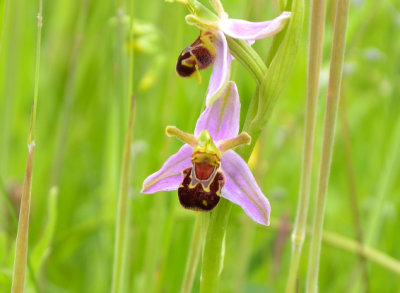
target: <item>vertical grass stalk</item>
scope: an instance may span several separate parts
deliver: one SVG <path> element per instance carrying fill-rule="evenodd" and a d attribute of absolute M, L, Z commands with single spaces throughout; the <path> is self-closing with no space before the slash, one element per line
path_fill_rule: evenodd
<path fill-rule="evenodd" d="M 338 0 L 336 12 L 331 57 L 331 61 L 329 82 L 326 109 L 321 161 L 318 186 L 317 191 L 317 197 L 316 208 L 313 221 L 313 226 L 307 277 L 307 292 L 318 292 L 318 275 L 322 235 L 326 197 L 328 183 L 329 179 L 333 147 L 335 126 L 338 106 L 340 98 L 340 91 L 342 76 L 344 58 L 347 22 L 349 6 L 349 0 Z"/>
<path fill-rule="evenodd" d="M 35 147 L 36 131 L 36 115 L 38 95 L 39 77 L 41 40 L 42 18 L 42 0 L 39 0 L 39 11 L 37 17 L 37 25 L 38 29 L 37 33 L 36 54 L 35 79 L 34 88 L 34 97 L 31 114 L 29 135 L 28 136 L 28 157 L 26 167 L 20 210 L 17 235 L 12 281 L 12 293 L 20 293 L 24 292 L 24 288 L 26 272 L 29 228 L 29 219 L 31 195 L 32 176 Z"/>
<path fill-rule="evenodd" d="M 129 204 L 128 200 L 129 186 L 129 181 L 131 170 L 130 166 L 131 158 L 131 146 L 133 122 L 134 102 L 134 98 L 132 97 L 129 113 L 128 127 L 125 139 L 123 154 L 121 176 L 119 196 L 117 218 L 116 227 L 113 271 L 112 292 L 116 293 L 121 291 L 124 272 L 123 271 L 125 245 L 127 233 L 127 226 L 129 218 Z"/>
<path fill-rule="evenodd" d="M 131 95 L 128 119 L 128 126 L 126 132 L 123 152 L 119 193 L 117 217 L 116 222 L 115 243 L 113 269 L 112 286 L 112 292 L 115 293 L 121 292 L 123 288 L 124 270 L 124 266 L 126 250 L 125 248 L 127 239 L 129 216 L 129 188 L 131 169 L 131 149 L 134 115 L 133 79 L 133 50 L 129 50 L 129 73 L 128 94 Z M 130 14 L 131 18 L 129 34 L 130 34 L 130 44 L 133 44 L 133 33 L 131 30 L 133 27 L 133 1 L 131 1 Z"/>
<path fill-rule="evenodd" d="M 308 64 L 307 95 L 305 118 L 305 128 L 303 146 L 302 168 L 301 173 L 299 193 L 296 218 L 293 229 L 292 236 L 292 252 L 287 283 L 286 293 L 290 293 L 295 291 L 295 287 L 305 234 L 310 193 L 310 189 L 312 170 L 312 159 L 316 113 L 316 109 L 318 98 L 318 91 L 320 70 L 320 66 L 322 57 L 323 39 L 325 22 L 326 6 L 326 0 L 314 0 L 312 4 L 311 13 Z"/>

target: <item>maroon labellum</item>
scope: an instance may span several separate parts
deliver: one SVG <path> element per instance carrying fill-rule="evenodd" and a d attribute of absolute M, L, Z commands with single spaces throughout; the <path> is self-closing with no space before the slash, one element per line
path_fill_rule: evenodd
<path fill-rule="evenodd" d="M 178 58 L 176 69 L 177 73 L 182 77 L 190 77 L 194 74 L 196 70 L 204 69 L 208 67 L 214 62 L 215 54 L 215 50 L 212 43 L 213 39 L 213 35 L 209 32 L 202 32 L 196 41 L 182 51 Z"/>
<path fill-rule="evenodd" d="M 215 208 L 219 201 L 221 194 L 221 190 L 225 183 L 225 178 L 222 172 L 216 167 L 206 163 L 195 163 L 193 166 L 183 170 L 183 174 L 184 178 L 182 183 L 178 189 L 178 196 L 181 204 L 184 208 L 199 211 L 209 211 Z"/>

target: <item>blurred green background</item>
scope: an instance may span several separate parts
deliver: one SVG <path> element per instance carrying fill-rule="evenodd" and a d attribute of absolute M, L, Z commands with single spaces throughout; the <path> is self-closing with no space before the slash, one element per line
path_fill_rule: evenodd
<path fill-rule="evenodd" d="M 126 292 L 179 292 L 196 214 L 180 207 L 176 192 L 162 192 L 152 195 L 141 195 L 140 191 L 143 179 L 159 168 L 165 160 L 181 146 L 181 142 L 165 137 L 164 130 L 168 124 L 191 133 L 202 109 L 211 69 L 202 72 L 203 82 L 179 78 L 175 72 L 176 59 L 182 50 L 197 38 L 199 29 L 187 25 L 184 20 L 187 11 L 184 5 L 167 3 L 161 0 L 134 1 L 133 9 L 128 1 L 120 11 L 114 1 L 45 1 L 43 10 L 42 49 L 41 54 L 36 152 L 33 178 L 29 241 L 29 267 L 26 284 L 27 292 L 109 292 L 111 285 L 115 223 L 122 151 L 127 122 L 129 100 L 128 85 L 129 50 L 134 50 L 133 88 L 135 99 L 135 113 L 130 201 L 130 218 L 127 253 Z M 324 229 L 355 240 L 360 236 L 371 246 L 400 261 L 400 2 L 396 0 L 353 0 L 350 9 L 342 101 L 337 122 L 335 147 L 328 196 Z M 250 221 L 239 206 L 233 208 L 226 238 L 225 264 L 221 282 L 221 292 L 283 292 L 286 284 L 291 247 L 290 228 L 296 213 L 301 164 L 306 86 L 308 15 L 306 15 L 303 37 L 293 72 L 256 149 L 251 165 L 261 188 L 268 197 L 272 206 L 272 226 L 267 228 Z M 17 210 L 27 157 L 27 141 L 34 84 L 38 1 L 15 1 L 1 0 L 0 97 L 0 292 L 10 292 L 16 230 L 9 203 Z M 400 275 L 326 240 L 322 247 L 320 271 L 320 292 L 361 292 L 400 292 Z M 332 36 L 332 8 L 335 1 L 328 1 L 328 6 L 320 89 L 310 213 L 313 208 L 322 134 Z M 259 21 L 273 18 L 280 13 L 278 2 L 263 0 L 222 1 L 230 17 Z M 237 83 L 242 103 L 242 121 L 255 88 L 255 82 L 237 61 L 233 61 L 232 78 Z M 300 271 L 299 292 L 304 292 L 309 238 L 306 238 Z M 254 47 L 262 56 L 266 56 L 271 39 L 256 42 Z M 192 292 L 199 291 L 199 269 Z M 134 26 L 131 31 L 129 26 L 132 13 Z M 130 30 L 134 41 L 130 42 Z"/>

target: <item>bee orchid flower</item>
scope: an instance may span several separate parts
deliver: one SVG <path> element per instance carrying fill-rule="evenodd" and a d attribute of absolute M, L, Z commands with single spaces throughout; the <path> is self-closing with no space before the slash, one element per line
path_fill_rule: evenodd
<path fill-rule="evenodd" d="M 167 135 L 176 137 L 185 143 L 177 153 L 168 158 L 160 170 L 146 178 L 143 184 L 142 193 L 154 193 L 160 191 L 178 190 L 179 200 L 183 207 L 189 209 L 197 211 L 211 211 L 218 203 L 221 196 L 242 207 L 249 217 L 260 224 L 269 225 L 270 209 L 270 204 L 257 184 L 255 179 L 245 161 L 231 149 L 237 146 L 250 143 L 251 138 L 246 132 L 239 134 L 240 102 L 235 82 L 229 82 L 221 96 L 211 106 L 207 107 L 198 120 L 195 128 L 194 135 L 184 132 L 174 127 L 169 126 L 166 130 Z"/>
<path fill-rule="evenodd" d="M 197 76 L 200 81 L 199 71 L 208 67 L 214 65 L 209 84 L 206 99 L 206 104 L 209 105 L 219 96 L 220 96 L 230 77 L 230 69 L 232 57 L 230 53 L 225 35 L 236 39 L 248 41 L 251 45 L 256 40 L 263 39 L 276 34 L 283 29 L 291 13 L 284 11 L 277 17 L 271 20 L 260 22 L 254 22 L 238 19 L 229 18 L 227 14 L 220 5 L 217 17 L 199 3 L 199 2 L 192 0 L 179 1 L 185 3 L 192 12 L 192 14 L 186 16 L 186 21 L 190 24 L 200 27 L 200 35 L 195 42 L 183 50 L 179 56 L 176 67 L 177 74 L 183 77 Z M 207 15 L 202 17 L 201 13 L 196 12 L 200 9 Z"/>

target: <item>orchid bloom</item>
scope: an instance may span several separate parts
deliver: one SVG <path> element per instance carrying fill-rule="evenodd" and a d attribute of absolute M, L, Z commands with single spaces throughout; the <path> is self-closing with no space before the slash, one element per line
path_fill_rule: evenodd
<path fill-rule="evenodd" d="M 230 53 L 225 35 L 233 38 L 247 41 L 251 44 L 256 40 L 263 39 L 276 34 L 282 30 L 291 14 L 292 13 L 284 11 L 277 17 L 271 20 L 262 22 L 251 22 L 239 19 L 228 18 L 228 16 L 221 5 L 218 10 L 219 18 L 214 15 L 214 19 L 205 19 L 195 15 L 195 9 L 192 5 L 202 5 L 198 2 L 193 0 L 180 0 L 185 3 L 193 13 L 186 17 L 186 21 L 190 24 L 198 26 L 201 30 L 200 35 L 195 42 L 183 50 L 178 58 L 176 68 L 177 74 L 183 77 L 190 77 L 196 75 L 200 80 L 199 70 L 205 69 L 214 63 L 213 71 L 211 75 L 206 98 L 206 104 L 209 105 L 222 93 L 230 77 L 230 69 L 232 57 Z M 206 15 L 209 16 L 211 12 Z"/>
<path fill-rule="evenodd" d="M 251 137 L 244 132 L 238 135 L 240 112 L 240 102 L 235 82 L 229 82 L 220 98 L 218 99 L 202 113 L 196 124 L 194 135 L 186 133 L 174 127 L 167 127 L 166 132 L 168 136 L 174 136 L 185 142 L 178 152 L 170 157 L 159 170 L 144 180 L 142 193 L 153 193 L 160 191 L 178 190 L 178 196 L 181 204 L 185 208 L 197 211 L 211 211 L 218 203 L 221 196 L 242 207 L 248 216 L 260 224 L 269 225 L 270 209 L 270 204 L 260 189 L 245 161 L 231 149 L 237 146 L 250 143 Z"/>

